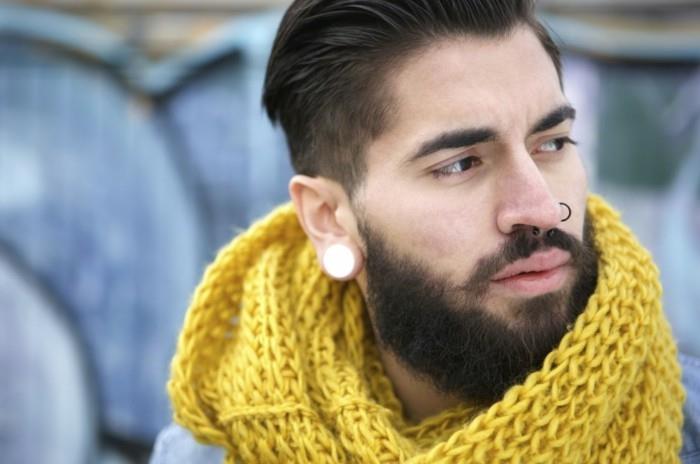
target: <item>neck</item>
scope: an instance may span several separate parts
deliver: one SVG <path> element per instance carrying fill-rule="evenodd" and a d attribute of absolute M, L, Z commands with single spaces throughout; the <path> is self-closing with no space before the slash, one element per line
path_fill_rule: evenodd
<path fill-rule="evenodd" d="M 402 365 L 392 353 L 382 349 L 380 354 L 386 373 L 393 385 L 395 393 L 402 404 L 406 418 L 411 422 L 418 423 L 424 419 L 435 415 L 460 403 L 459 399 L 440 392 L 428 381 L 421 378 Z"/>

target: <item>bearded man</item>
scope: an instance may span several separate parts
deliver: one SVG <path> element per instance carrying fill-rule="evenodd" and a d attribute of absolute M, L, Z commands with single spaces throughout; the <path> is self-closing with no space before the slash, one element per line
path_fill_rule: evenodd
<path fill-rule="evenodd" d="M 658 274 L 652 259 L 603 199 L 589 194 L 584 169 L 571 133 L 576 112 L 563 94 L 559 51 L 526 0 L 296 0 L 282 20 L 269 61 L 263 100 L 270 118 L 284 128 L 296 174 L 289 184 L 291 203 L 278 208 L 221 251 L 196 291 L 181 335 L 168 386 L 176 422 L 199 441 L 221 450 L 214 461 L 236 462 L 589 463 L 680 463 L 684 393 L 676 348 L 661 307 Z M 182 441 L 166 436 L 158 444 L 155 462 L 185 462 Z M 684 450 L 688 460 L 697 447 Z"/>

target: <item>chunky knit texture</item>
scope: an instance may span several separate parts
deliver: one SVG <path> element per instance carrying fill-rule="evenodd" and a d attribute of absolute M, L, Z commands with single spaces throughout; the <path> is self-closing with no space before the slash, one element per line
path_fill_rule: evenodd
<path fill-rule="evenodd" d="M 355 284 L 333 282 L 324 276 L 290 205 L 283 206 L 224 248 L 209 268 L 195 294 L 180 337 L 168 387 L 177 422 L 190 430 L 199 441 L 227 449 L 226 462 L 396 463 L 670 463 L 679 462 L 683 393 L 674 342 L 660 305 L 660 289 L 656 266 L 617 216 L 600 198 L 590 197 L 588 207 L 594 221 L 595 242 L 600 254 L 598 286 L 583 313 L 545 360 L 541 369 L 530 374 L 523 383 L 510 388 L 501 400 L 487 408 L 456 407 L 415 425 L 407 422 L 385 374 L 367 322 L 362 295 Z"/>

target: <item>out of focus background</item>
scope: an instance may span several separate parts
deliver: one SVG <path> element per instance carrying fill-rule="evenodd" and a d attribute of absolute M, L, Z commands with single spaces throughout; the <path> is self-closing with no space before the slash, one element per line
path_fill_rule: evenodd
<path fill-rule="evenodd" d="M 165 389 L 170 361 L 190 296 L 206 264 L 221 246 L 276 204 L 287 201 L 287 184 L 291 171 L 283 135 L 266 120 L 260 105 L 261 86 L 270 45 L 287 0 L 40 0 L 0 4 L 0 462 L 9 464 L 146 463 L 156 434 L 171 418 Z M 649 0 L 541 0 L 539 11 L 565 52 L 566 92 L 579 111 L 575 134 L 590 175 L 592 190 L 607 196 L 654 255 L 663 273 L 665 307 L 682 351 L 700 356 L 700 7 L 697 1 Z"/>

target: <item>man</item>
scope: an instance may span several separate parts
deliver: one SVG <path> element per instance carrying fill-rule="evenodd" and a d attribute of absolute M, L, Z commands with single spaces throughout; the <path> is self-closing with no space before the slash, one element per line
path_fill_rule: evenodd
<path fill-rule="evenodd" d="M 675 345 L 661 309 L 657 267 L 604 200 L 588 194 L 585 174 L 570 131 L 576 114 L 562 91 L 559 51 L 534 16 L 531 1 L 439 0 L 295 0 L 278 30 L 268 67 L 263 100 L 270 118 L 284 127 L 297 176 L 290 181 L 291 205 L 281 207 L 226 247 L 209 268 L 189 310 L 168 384 L 176 421 L 200 441 L 221 451 L 201 448 L 186 459 L 182 428 L 164 435 L 157 446 L 155 462 L 203 461 L 209 452 L 232 462 L 680 462 L 684 393 Z M 697 448 L 685 438 L 684 460 Z"/>

